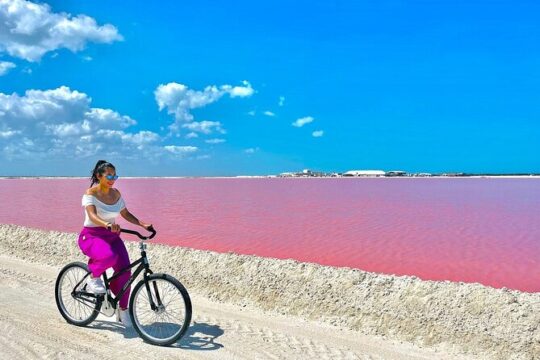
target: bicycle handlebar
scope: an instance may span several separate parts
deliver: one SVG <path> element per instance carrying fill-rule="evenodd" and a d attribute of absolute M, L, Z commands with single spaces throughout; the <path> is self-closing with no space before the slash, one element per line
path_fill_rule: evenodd
<path fill-rule="evenodd" d="M 148 229 L 148 231 L 152 232 L 152 235 L 148 236 L 144 236 L 139 233 L 139 232 L 132 230 L 126 229 L 122 229 L 121 227 L 120 231 L 123 232 L 132 234 L 137 235 L 140 239 L 145 240 L 152 239 L 156 234 L 157 233 L 153 227 L 154 226 L 150 226 Z M 111 230 L 111 227 L 110 226 L 106 227 L 110 230 Z"/>

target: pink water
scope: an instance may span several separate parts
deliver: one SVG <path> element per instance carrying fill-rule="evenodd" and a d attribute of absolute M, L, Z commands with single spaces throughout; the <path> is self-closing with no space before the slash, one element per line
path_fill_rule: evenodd
<path fill-rule="evenodd" d="M 476 282 L 495 287 L 504 287 L 532 292 L 540 292 L 540 179 L 482 178 L 376 178 L 310 178 L 306 179 L 262 178 L 250 179 L 242 178 L 128 179 L 118 179 L 115 186 L 121 190 L 129 210 L 141 220 L 153 223 L 158 233 L 155 241 L 194 248 L 280 258 L 289 258 L 328 265 L 352 267 L 381 273 L 415 275 L 423 279 Z M 10 223 L 50 230 L 77 232 L 81 230 L 84 218 L 81 197 L 90 182 L 85 179 L 0 179 L 0 223 Z M 128 228 L 136 228 L 119 217 L 118 223 Z M 132 235 L 124 234 L 123 239 L 131 239 Z"/>

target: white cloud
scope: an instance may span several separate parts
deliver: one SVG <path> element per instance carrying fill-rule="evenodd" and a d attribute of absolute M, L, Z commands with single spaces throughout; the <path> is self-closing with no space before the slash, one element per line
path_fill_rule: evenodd
<path fill-rule="evenodd" d="M 284 95 L 279 97 L 278 106 L 280 106 L 280 107 L 284 105 L 285 99 Z"/>
<path fill-rule="evenodd" d="M 259 150 L 259 147 L 254 147 L 256 148 L 249 148 L 244 150 L 244 152 L 250 154 L 254 153 Z"/>
<path fill-rule="evenodd" d="M 252 110 L 248 112 L 248 115 L 253 116 L 255 116 L 256 113 L 255 110 Z"/>
<path fill-rule="evenodd" d="M 237 97 L 248 97 L 254 94 L 254 90 L 251 86 L 251 84 L 247 81 L 245 80 L 241 82 L 245 86 L 236 86 L 232 87 L 229 85 L 224 85 L 220 88 L 228 93 L 229 93 L 232 98 Z"/>
<path fill-rule="evenodd" d="M 92 121 L 102 126 L 106 126 L 118 128 L 126 128 L 133 125 L 137 125 L 136 121 L 127 116 L 123 116 L 112 110 L 109 109 L 93 108 L 86 113 L 87 118 Z"/>
<path fill-rule="evenodd" d="M 0 61 L 0 76 L 2 76 L 6 74 L 12 69 L 16 67 L 16 66 L 14 63 L 6 61 Z"/>
<path fill-rule="evenodd" d="M 317 131 L 313 131 L 312 134 L 313 137 L 319 137 L 323 136 L 324 132 L 323 130 L 315 130 Z"/>
<path fill-rule="evenodd" d="M 219 100 L 222 97 L 227 94 L 232 98 L 237 97 L 248 97 L 255 93 L 249 82 L 243 80 L 243 86 L 236 86 L 226 85 L 218 86 L 214 85 L 208 86 L 201 91 L 194 90 L 190 89 L 185 85 L 173 82 L 166 84 L 160 84 L 154 92 L 155 98 L 160 111 L 166 109 L 168 114 L 174 115 L 176 121 L 168 127 L 173 132 L 177 132 L 183 123 L 190 122 L 194 120 L 191 110 L 204 107 Z"/>
<path fill-rule="evenodd" d="M 266 111 L 265 110 L 264 115 L 272 117 L 276 116 L 274 115 L 276 114 L 270 111 Z"/>
<path fill-rule="evenodd" d="M 301 118 L 300 118 L 296 120 L 296 121 L 291 124 L 296 127 L 301 127 L 305 125 L 306 124 L 311 123 L 314 119 L 313 117 L 309 116 Z"/>
<path fill-rule="evenodd" d="M 198 136 L 198 134 L 194 132 L 191 132 L 187 134 L 186 137 L 187 138 L 197 138 Z"/>
<path fill-rule="evenodd" d="M 198 148 L 194 146 L 176 146 L 172 145 L 170 146 L 165 146 L 164 148 L 171 153 L 177 155 L 184 156 L 184 155 L 196 152 Z"/>
<path fill-rule="evenodd" d="M 50 90 L 27 90 L 24 95 L 0 93 L 0 158 L 13 159 L 40 159 L 47 160 L 55 157 L 62 158 L 84 158 L 104 154 L 129 159 L 155 159 L 159 157 L 175 155 L 175 145 L 163 146 L 159 134 L 149 131 L 128 132 L 128 128 L 138 123 L 134 119 L 110 109 L 92 108 L 90 97 L 84 93 L 63 86 Z"/>
<path fill-rule="evenodd" d="M 205 134 L 209 134 L 215 131 L 224 134 L 227 132 L 221 127 L 221 123 L 217 121 L 213 121 L 203 120 L 205 121 L 187 123 L 182 125 L 183 128 L 187 128 L 193 132 L 197 132 Z"/>
<path fill-rule="evenodd" d="M 7 131 L 0 131 L 0 138 L 2 138 L 6 139 L 14 136 L 22 132 L 18 131 L 15 131 L 9 130 Z"/>
<path fill-rule="evenodd" d="M 52 13 L 49 4 L 35 3 L 23 0 L 0 0 L 0 53 L 5 52 L 14 57 L 24 59 L 28 61 L 39 61 L 45 53 L 62 48 L 66 48 L 74 52 L 84 49 L 87 42 L 106 43 L 122 40 L 122 36 L 118 32 L 117 28 L 110 24 L 99 26 L 94 18 L 84 15 L 73 16 L 66 13 Z"/>
<path fill-rule="evenodd" d="M 219 138 L 215 138 L 213 139 L 209 139 L 205 140 L 205 142 L 211 144 L 215 144 L 222 143 L 226 141 L 227 140 Z"/>

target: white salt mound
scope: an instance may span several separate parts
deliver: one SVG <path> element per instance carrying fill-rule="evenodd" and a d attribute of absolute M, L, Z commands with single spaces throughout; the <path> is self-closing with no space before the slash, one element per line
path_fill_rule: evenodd
<path fill-rule="evenodd" d="M 392 339 L 409 341 L 418 345 L 446 349 L 493 359 L 540 359 L 540 293 L 528 293 L 506 289 L 497 289 L 477 284 L 443 281 L 423 281 L 416 277 L 384 275 L 347 268 L 339 268 L 295 261 L 199 250 L 150 243 L 147 252 L 153 271 L 169 273 L 179 279 L 189 291 L 206 296 L 210 299 L 240 305 L 248 304 L 263 310 L 320 321 L 368 334 L 382 335 Z M 0 253 L 24 259 L 33 262 L 61 267 L 71 261 L 88 261 L 77 246 L 78 233 L 47 231 L 10 224 L 0 224 Z M 138 242 L 126 241 L 131 260 L 139 257 Z M 124 240 L 135 238 L 128 234 L 120 234 Z"/>

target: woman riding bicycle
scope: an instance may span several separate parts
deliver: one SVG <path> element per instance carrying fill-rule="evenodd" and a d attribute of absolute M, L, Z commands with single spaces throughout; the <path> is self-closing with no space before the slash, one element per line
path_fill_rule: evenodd
<path fill-rule="evenodd" d="M 99 160 L 96 164 L 91 177 L 91 184 L 82 198 L 82 206 L 86 208 L 84 225 L 78 239 L 78 244 L 83 254 L 89 257 L 88 265 L 91 275 L 86 283 L 86 291 L 98 294 L 106 293 L 105 287 L 100 277 L 107 269 L 112 267 L 116 273 L 130 265 L 129 255 L 123 242 L 119 235 L 121 227 L 115 223 L 115 219 L 119 214 L 129 222 L 142 227 L 148 230 L 152 225 L 139 220 L 126 208 L 125 203 L 119 191 L 112 187 L 117 177 L 114 165 L 104 160 Z M 131 326 L 130 318 L 127 310 L 130 293 L 129 287 L 119 301 L 119 309 L 116 319 L 127 327 Z M 130 270 L 124 272 L 110 283 L 110 289 L 116 296 L 132 275 Z"/>

